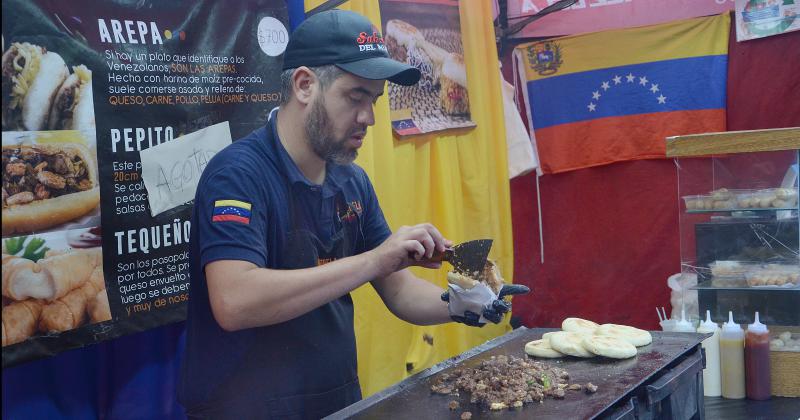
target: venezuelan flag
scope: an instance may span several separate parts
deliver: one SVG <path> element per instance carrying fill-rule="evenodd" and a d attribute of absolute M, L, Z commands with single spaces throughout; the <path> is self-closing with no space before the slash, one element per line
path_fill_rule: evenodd
<path fill-rule="evenodd" d="M 251 203 L 237 200 L 215 200 L 212 218 L 212 222 L 237 222 L 247 224 L 249 224 L 251 213 Z"/>
<path fill-rule="evenodd" d="M 728 13 L 717 16 L 689 19 L 658 25 L 565 37 L 525 44 L 516 48 L 515 57 L 521 77 L 526 81 L 525 97 L 530 123 L 534 132 L 543 173 L 555 173 L 633 159 L 661 158 L 665 156 L 665 136 L 725 130 L 725 112 L 728 44 L 730 20 Z"/>

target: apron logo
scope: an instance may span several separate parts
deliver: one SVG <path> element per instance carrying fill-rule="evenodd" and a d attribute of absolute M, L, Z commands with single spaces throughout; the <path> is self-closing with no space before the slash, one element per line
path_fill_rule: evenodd
<path fill-rule="evenodd" d="M 359 216 L 360 216 L 363 210 L 360 201 L 353 201 L 348 204 L 346 211 L 342 212 L 340 209 L 337 213 L 338 220 L 341 222 L 351 222 L 355 220 Z"/>
<path fill-rule="evenodd" d="M 317 262 L 317 266 L 321 266 L 327 264 L 336 260 L 336 258 L 318 258 Z"/>
<path fill-rule="evenodd" d="M 236 222 L 245 224 L 249 224 L 251 215 L 251 203 L 235 200 L 215 200 L 212 218 L 212 222 Z"/>

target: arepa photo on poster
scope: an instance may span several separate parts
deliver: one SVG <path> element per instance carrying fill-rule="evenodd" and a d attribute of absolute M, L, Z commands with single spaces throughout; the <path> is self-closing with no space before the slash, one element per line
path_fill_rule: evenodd
<path fill-rule="evenodd" d="M 390 83 L 388 88 L 393 127 L 399 135 L 418 134 L 454 128 L 471 127 L 475 125 L 471 118 L 470 105 L 458 2 L 450 0 L 426 1 L 413 1 L 381 0 L 380 5 L 385 43 L 389 55 L 394 59 L 408 64 L 420 70 L 423 78 L 414 86 L 402 86 Z"/>
<path fill-rule="evenodd" d="M 20 343 L 34 337 L 45 335 L 51 336 L 88 325 L 112 320 L 102 266 L 101 233 L 98 227 L 56 232 L 39 235 L 28 235 L 2 239 L 2 346 Z"/>
<path fill-rule="evenodd" d="M 72 130 L 56 131 L 20 132 L 2 132 L 2 237 L 100 225 L 100 198 L 96 146 L 83 132 Z"/>
<path fill-rule="evenodd" d="M 2 131 L 80 130 L 90 134 L 95 128 L 95 121 L 92 88 L 92 72 L 85 65 L 78 63 L 66 63 L 62 56 L 44 46 L 28 42 L 15 42 L 5 45 L 5 37 L 3 37 L 2 74 Z"/>

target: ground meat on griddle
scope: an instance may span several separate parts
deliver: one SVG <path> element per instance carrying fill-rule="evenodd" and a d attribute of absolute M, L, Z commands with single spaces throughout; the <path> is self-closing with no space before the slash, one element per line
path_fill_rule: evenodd
<path fill-rule="evenodd" d="M 461 420 L 470 420 L 472 417 L 472 413 L 468 411 L 466 411 L 462 413 L 460 417 Z"/>
<path fill-rule="evenodd" d="M 587 383 L 585 386 L 585 390 L 587 394 L 591 394 L 596 392 L 598 387 L 595 385 L 591 383 Z"/>
<path fill-rule="evenodd" d="M 565 370 L 536 361 L 501 355 L 484 361 L 476 368 L 457 369 L 450 373 L 443 373 L 431 387 L 432 392 L 450 394 L 455 391 L 466 391 L 470 393 L 470 402 L 494 409 L 504 409 L 510 407 L 520 407 L 524 404 L 536 401 L 542 402 L 546 396 L 554 398 L 564 398 L 564 390 L 568 385 L 565 378 L 569 376 Z"/>
<path fill-rule="evenodd" d="M 451 400 L 448 405 L 450 410 L 456 410 L 458 407 L 459 409 L 459 402 L 455 400 Z"/>

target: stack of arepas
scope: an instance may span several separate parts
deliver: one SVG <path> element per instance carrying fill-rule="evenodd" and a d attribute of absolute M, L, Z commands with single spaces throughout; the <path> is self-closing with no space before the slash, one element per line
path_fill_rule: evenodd
<path fill-rule="evenodd" d="M 606 324 L 600 325 L 594 322 L 578 318 L 567 318 L 562 323 L 562 331 L 545 333 L 540 340 L 531 341 L 525 345 L 525 352 L 530 356 L 542 358 L 558 358 L 568 356 L 587 358 L 599 356 L 617 359 L 625 359 L 633 357 L 637 354 L 637 347 L 646 346 L 652 342 L 652 336 L 648 331 L 629 326 L 614 324 Z"/>

